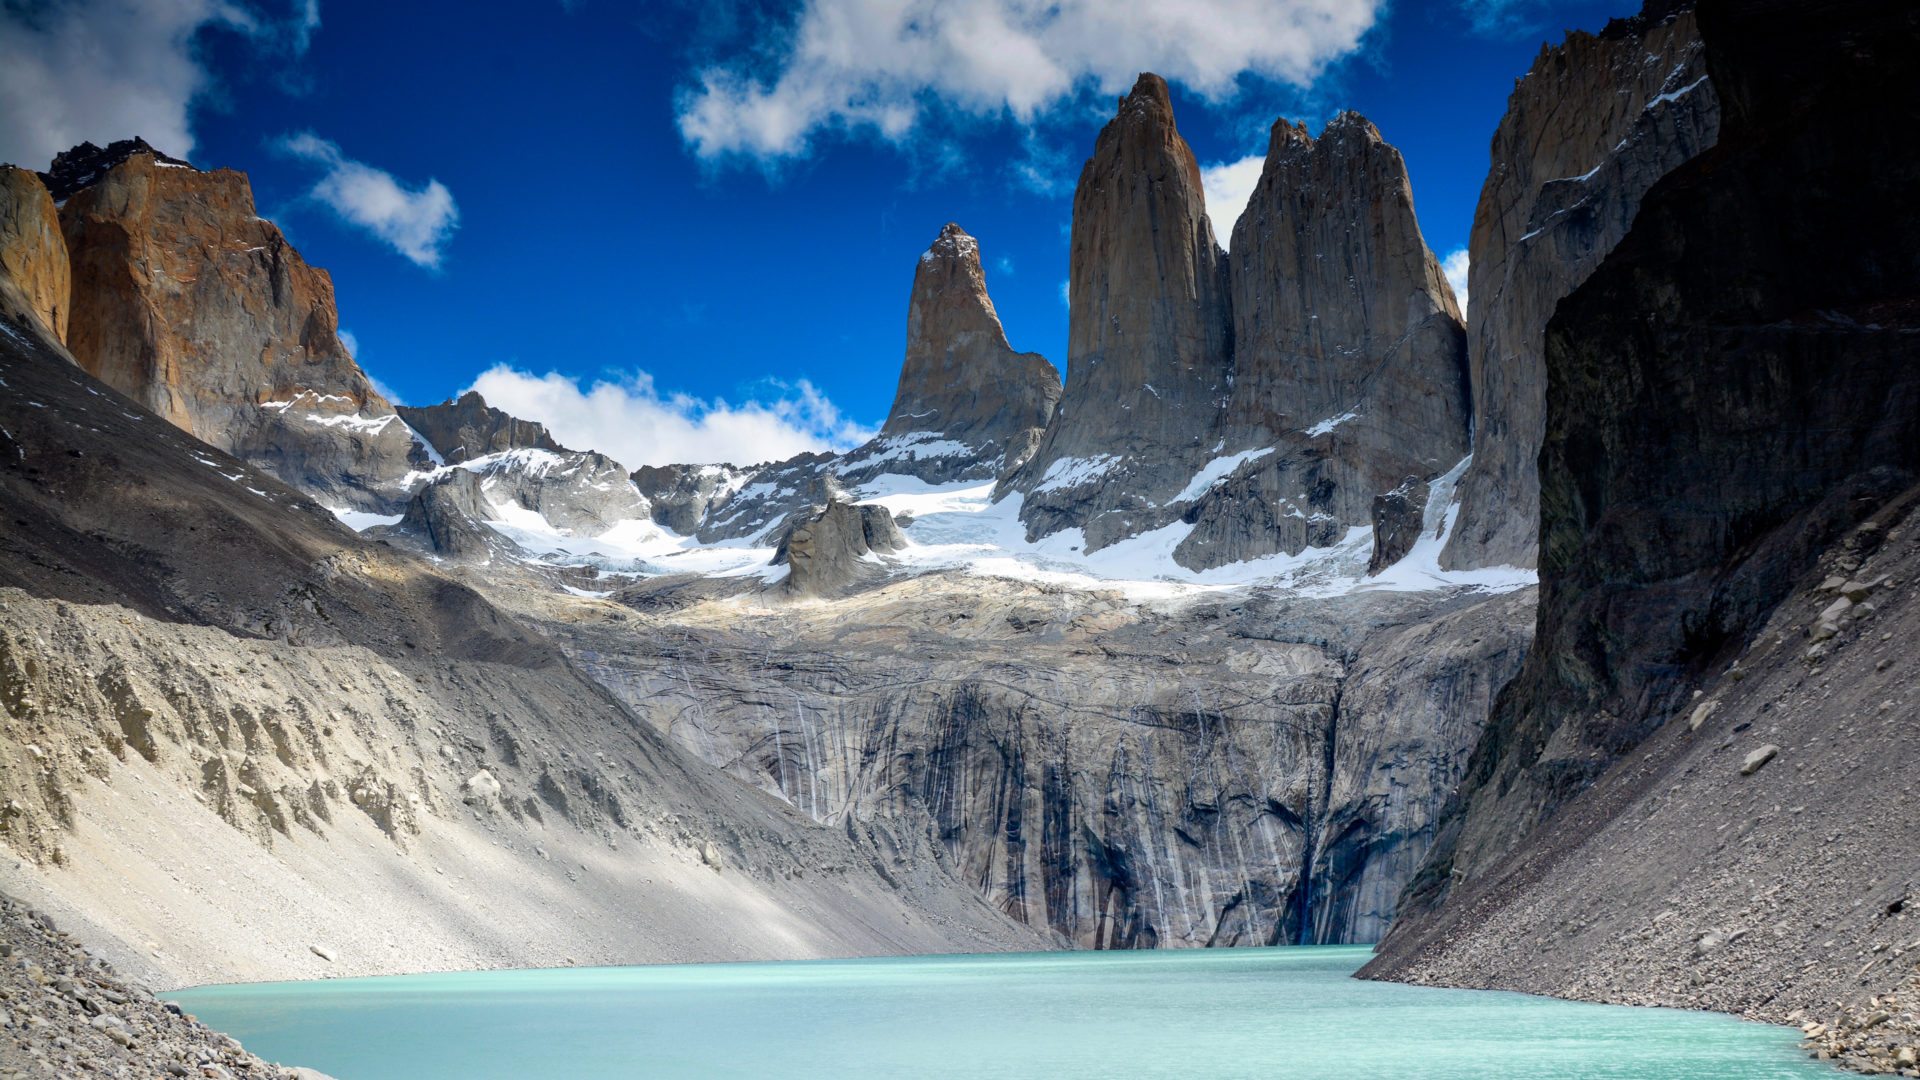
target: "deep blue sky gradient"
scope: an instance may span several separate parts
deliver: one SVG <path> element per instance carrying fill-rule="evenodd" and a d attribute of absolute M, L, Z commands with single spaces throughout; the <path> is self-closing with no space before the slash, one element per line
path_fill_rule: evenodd
<path fill-rule="evenodd" d="M 589 380 L 604 373 L 651 371 L 662 390 L 733 399 L 770 395 L 764 379 L 810 380 L 855 419 L 875 425 L 890 403 L 904 340 L 905 306 L 916 257 L 949 219 L 980 237 L 992 292 L 1013 344 L 1064 364 L 1068 314 L 1062 301 L 1072 184 L 1112 101 L 1094 95 L 1048 114 L 1031 134 L 1011 121 L 953 121 L 900 147 L 868 137 L 821 137 L 810 156 L 777 170 L 704 164 L 685 147 L 674 124 L 674 94 L 701 61 L 727 57 L 734 43 L 697 7 L 582 0 L 572 5 L 329 2 L 308 56 L 289 72 L 247 55 L 238 39 L 209 36 L 206 57 L 219 82 L 216 99 L 196 115 L 196 165 L 238 167 L 251 175 L 262 214 L 281 223 L 309 261 L 333 271 L 342 315 L 367 369 L 411 403 L 439 401 L 497 362 Z M 1175 87 L 1177 119 L 1203 165 L 1264 151 L 1269 123 L 1282 114 L 1319 125 L 1342 107 L 1364 112 L 1406 156 L 1428 245 L 1441 254 L 1465 244 L 1492 134 L 1514 81 L 1564 28 L 1596 29 L 1621 7 L 1538 0 L 1517 32 L 1478 33 L 1458 0 L 1397 0 L 1364 45 L 1308 91 L 1247 80 L 1235 101 L 1210 105 Z M 424 269 L 302 199 L 314 169 L 274 151 L 278 137 L 309 130 L 413 186 L 434 177 L 451 189 L 462 218 L 438 271 Z M 1040 195 L 1017 181 L 1013 170 L 1034 145 L 1055 156 L 1056 189 Z"/>

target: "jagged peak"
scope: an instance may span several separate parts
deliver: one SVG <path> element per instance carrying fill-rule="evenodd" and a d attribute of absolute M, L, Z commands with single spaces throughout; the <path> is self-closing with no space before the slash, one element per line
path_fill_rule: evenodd
<path fill-rule="evenodd" d="M 1311 152 L 1329 138 L 1340 144 L 1349 138 L 1357 138 L 1369 143 L 1384 143 L 1383 137 L 1375 124 L 1358 111 L 1344 110 L 1327 121 L 1318 137 L 1313 136 L 1305 121 L 1291 121 L 1283 117 L 1276 121 L 1270 132 L 1269 156 L 1297 148 Z"/>
<path fill-rule="evenodd" d="M 1172 106 L 1169 86 L 1164 78 L 1151 72 L 1141 72 L 1131 90 L 1118 102 L 1118 113 L 1123 117 L 1128 115 L 1155 112 L 1171 116 Z"/>
<path fill-rule="evenodd" d="M 136 135 L 130 139 L 117 140 L 102 148 L 86 140 L 66 151 L 56 154 L 48 170 L 38 174 L 56 201 L 63 200 L 96 182 L 114 167 L 136 155 L 144 154 L 152 157 L 157 164 L 194 169 L 190 162 L 166 154 Z"/>
<path fill-rule="evenodd" d="M 942 258 L 978 261 L 978 241 L 956 223 L 948 222 L 942 229 L 940 233 L 922 256 L 922 261 L 931 261 Z"/>

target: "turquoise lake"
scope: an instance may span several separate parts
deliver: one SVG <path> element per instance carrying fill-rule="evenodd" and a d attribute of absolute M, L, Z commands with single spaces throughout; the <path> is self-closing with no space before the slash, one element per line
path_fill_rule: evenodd
<path fill-rule="evenodd" d="M 1348 977 L 1370 954 L 1365 946 L 1192 951 L 999 955 L 464 973 L 203 988 L 164 995 L 266 1058 L 320 1069 L 343 1080 L 421 1080 L 425 1078 L 834 1077 L 1030 1077 L 1491 1078 L 1683 1080 L 1841 1076 L 1797 1050 L 1797 1031 L 1712 1014 L 1580 1004 L 1515 994 L 1431 989 L 1363 982 Z"/>

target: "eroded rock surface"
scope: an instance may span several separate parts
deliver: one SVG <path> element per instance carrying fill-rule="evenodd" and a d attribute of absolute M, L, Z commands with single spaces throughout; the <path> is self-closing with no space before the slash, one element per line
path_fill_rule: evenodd
<path fill-rule="evenodd" d="M 1530 622 L 1530 592 L 1486 598 L 1385 595 L 1310 602 L 1268 594 L 1145 606 L 1118 595 L 982 577 L 934 575 L 863 591 L 830 604 L 799 607 L 691 599 L 672 581 L 639 585 L 612 604 L 569 616 L 568 650 L 648 721 L 695 753 L 829 825 L 925 837 L 962 879 L 1014 918 L 1089 948 L 1373 940 L 1391 916 L 1395 897 L 1426 849 L 1439 806 L 1462 769 L 1494 690 L 1517 668 Z M 661 644 L 649 653 L 628 645 L 636 631 Z"/>
<path fill-rule="evenodd" d="M 0 333 L 0 425 L 7 437 L 0 470 L 0 770 L 0 889 L 55 915 L 120 967 L 160 985 L 477 967 L 783 957 L 1042 947 L 1046 940 L 1004 918 L 958 882 L 911 835 L 875 840 L 821 827 L 695 760 L 585 677 L 544 632 L 413 555 L 357 537 L 325 510 L 265 472 L 195 440 L 39 344 Z M 468 801 L 483 769 L 499 786 L 496 798 Z"/>

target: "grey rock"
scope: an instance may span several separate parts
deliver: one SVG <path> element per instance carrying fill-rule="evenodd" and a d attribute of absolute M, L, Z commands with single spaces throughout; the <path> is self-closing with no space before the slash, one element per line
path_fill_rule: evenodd
<path fill-rule="evenodd" d="M 1391 491 L 1375 496 L 1372 515 L 1374 546 L 1368 569 L 1369 574 L 1376 574 L 1397 562 L 1408 553 L 1420 537 L 1430 492 L 1429 484 L 1415 477 L 1409 477 Z"/>
<path fill-rule="evenodd" d="M 1740 775 L 1745 776 L 1750 776 L 1756 773 L 1774 759 L 1780 753 L 1780 747 L 1773 744 L 1766 744 L 1748 753 L 1745 757 L 1740 768 Z"/>
<path fill-rule="evenodd" d="M 783 587 L 793 595 L 817 597 L 834 595 L 872 576 L 863 561 L 869 554 L 885 554 L 900 550 L 906 544 L 889 511 L 880 505 L 857 504 L 830 490 L 828 501 L 812 514 L 800 518 L 790 526 L 777 549 L 772 563 L 789 567 Z"/>
<path fill-rule="evenodd" d="M 1467 454 L 1469 425 L 1466 340 L 1458 305 L 1418 227 L 1407 170 L 1400 155 L 1363 116 L 1348 111 L 1334 118 L 1316 140 L 1305 127 L 1282 120 L 1274 126 L 1262 176 L 1234 230 L 1232 255 L 1232 387 L 1217 437 L 1223 452 L 1267 452 L 1203 494 L 1184 516 L 1195 528 L 1176 554 L 1184 565 L 1201 568 L 1331 543 L 1352 527 L 1373 523 L 1374 500 L 1411 478 L 1423 485 L 1454 467 Z"/>
<path fill-rule="evenodd" d="M 1207 217 L 1198 163 L 1176 129 L 1168 89 L 1161 77 L 1143 73 L 1102 131 L 1076 185 L 1070 245 L 1068 385 L 1034 457 L 1005 485 L 1024 496 L 1021 515 L 1031 539 L 1072 527 L 1084 528 L 1089 551 L 1161 523 L 1167 502 L 1215 455 L 1218 420 L 1230 389 L 1232 325 L 1228 264 Z"/>
<path fill-rule="evenodd" d="M 563 450 L 542 424 L 519 419 L 489 405 L 477 391 L 469 390 L 457 399 L 426 407 L 396 406 L 399 415 L 450 464 L 514 449 L 537 449 L 558 452 Z"/>

